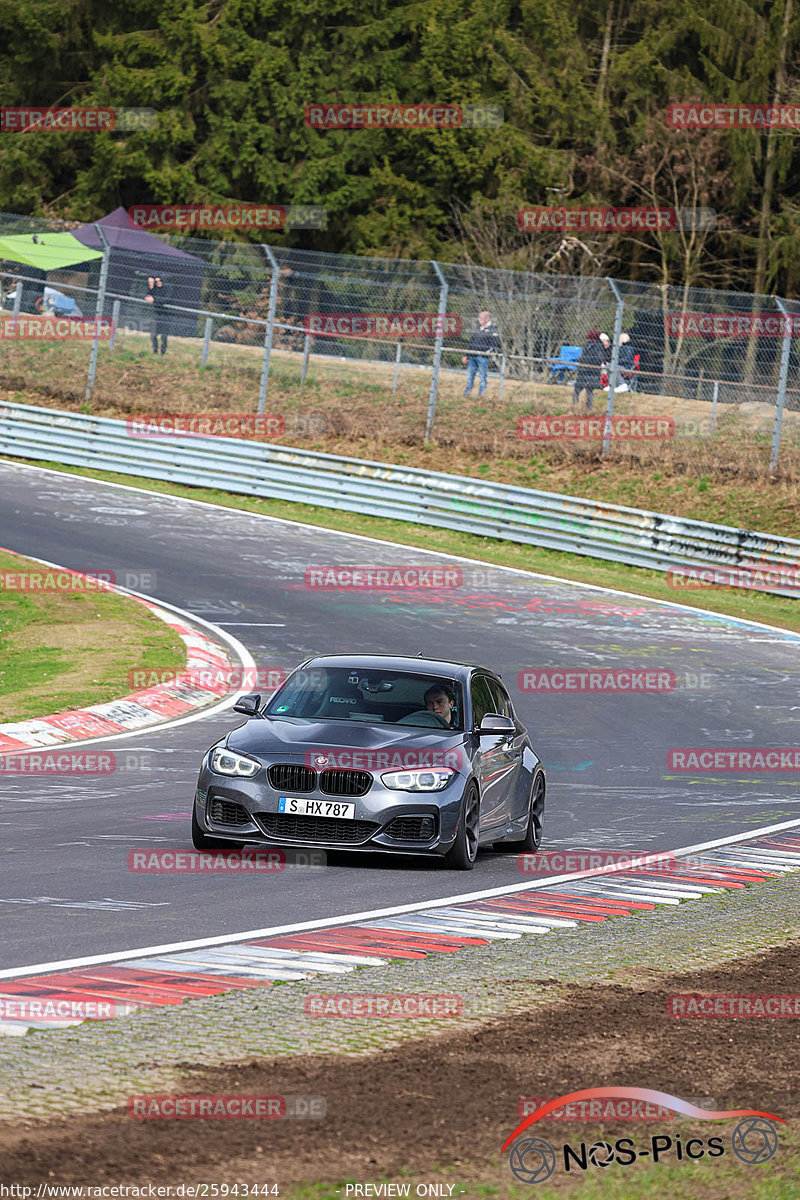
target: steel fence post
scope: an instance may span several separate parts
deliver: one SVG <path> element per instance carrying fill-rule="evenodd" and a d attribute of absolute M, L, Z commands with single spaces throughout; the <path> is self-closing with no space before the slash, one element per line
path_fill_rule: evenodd
<path fill-rule="evenodd" d="M 301 386 L 304 384 L 307 374 L 309 363 L 311 340 L 310 334 L 306 334 L 304 338 L 303 356 L 300 382 Z"/>
<path fill-rule="evenodd" d="M 717 407 L 719 392 L 719 381 L 715 379 L 713 387 L 713 392 L 711 418 L 711 433 L 715 431 Z"/>
<path fill-rule="evenodd" d="M 201 369 L 207 366 L 213 322 L 213 318 L 207 317 L 205 322 L 204 333 L 204 337 L 201 360 Z"/>
<path fill-rule="evenodd" d="M 792 320 L 782 300 L 778 296 L 773 296 L 774 301 L 786 319 L 784 329 L 774 427 L 769 469 L 769 476 L 773 475 L 777 468 L 780 446 L 791 345 Z"/>
<path fill-rule="evenodd" d="M 619 358 L 619 341 L 622 329 L 624 302 L 620 293 L 612 277 L 606 277 L 606 281 L 611 289 L 616 300 L 616 312 L 612 348 L 612 359 L 609 371 L 609 389 L 603 438 L 602 455 L 605 456 L 609 450 L 614 409 L 615 383 Z"/>
<path fill-rule="evenodd" d="M 402 342 L 398 341 L 396 349 L 393 385 L 392 389 L 393 393 L 397 390 L 402 350 Z"/>
<path fill-rule="evenodd" d="M 121 304 L 120 300 L 116 299 L 113 303 L 112 312 L 112 330 L 109 342 L 109 349 L 114 347 L 119 320 L 119 316 Z"/>
<path fill-rule="evenodd" d="M 424 441 L 427 443 L 430 439 L 437 405 L 438 385 L 444 330 L 444 319 L 446 314 L 449 289 L 448 285 L 438 263 L 432 260 L 432 265 L 440 282 L 440 294 L 438 310 L 439 316 L 438 328 L 434 351 L 433 369 Z"/>
<path fill-rule="evenodd" d="M 12 327 L 16 327 L 20 317 L 23 282 L 22 277 L 18 277 L 16 281 L 12 315 Z"/>
<path fill-rule="evenodd" d="M 103 257 L 100 274 L 95 317 L 96 327 L 92 345 L 85 397 L 86 403 L 91 399 L 94 387 L 100 339 L 100 325 L 103 315 L 106 288 L 110 257 L 110 245 L 100 224 L 96 222 L 95 227 L 103 245 Z"/>
<path fill-rule="evenodd" d="M 264 354 L 259 392 L 258 413 L 262 414 L 265 409 L 270 363 L 277 298 L 279 271 L 279 266 L 271 247 L 266 244 L 262 244 L 262 248 L 272 268 L 268 314 L 264 345 Z"/>
<path fill-rule="evenodd" d="M 501 359 L 501 364 L 499 385 L 498 394 L 498 401 L 502 399 L 503 387 L 506 369 L 506 355 L 504 354 Z"/>

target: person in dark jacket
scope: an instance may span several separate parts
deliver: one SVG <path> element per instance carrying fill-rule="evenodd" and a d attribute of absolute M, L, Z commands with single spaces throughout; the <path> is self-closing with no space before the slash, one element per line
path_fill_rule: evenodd
<path fill-rule="evenodd" d="M 632 379 L 635 367 L 635 356 L 633 348 L 630 343 L 630 335 L 624 331 L 620 336 L 618 352 L 618 368 L 614 382 L 614 392 L 626 392 L 630 390 L 630 380 Z M 608 391 L 610 386 L 606 385 L 603 390 Z"/>
<path fill-rule="evenodd" d="M 464 397 L 471 393 L 476 373 L 479 378 L 478 398 L 486 391 L 488 375 L 488 356 L 499 349 L 499 335 L 496 327 L 491 320 L 489 311 L 485 310 L 479 313 L 477 327 L 473 333 L 468 346 L 468 354 L 463 357 L 463 363 L 468 367 Z"/>
<path fill-rule="evenodd" d="M 154 312 L 151 339 L 154 354 L 158 354 L 158 339 L 161 338 L 161 355 L 166 353 L 169 328 L 169 315 L 167 309 L 170 297 L 169 290 L 160 277 L 148 277 L 148 291 L 145 297 L 146 302 L 153 305 Z"/>
<path fill-rule="evenodd" d="M 604 351 L 598 330 L 594 328 L 588 331 L 585 344 L 577 368 L 573 394 L 573 408 L 579 407 L 581 392 L 586 390 L 586 412 L 591 411 L 593 400 L 593 390 L 600 386 L 601 367 L 604 361 Z"/>
<path fill-rule="evenodd" d="M 621 376 L 621 389 L 629 391 L 635 368 L 635 353 L 628 333 L 623 332 L 620 336 L 618 359 Z"/>

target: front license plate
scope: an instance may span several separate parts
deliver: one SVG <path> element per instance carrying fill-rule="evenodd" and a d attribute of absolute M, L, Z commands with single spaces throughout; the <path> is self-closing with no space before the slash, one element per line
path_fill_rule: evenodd
<path fill-rule="evenodd" d="M 278 813 L 349 819 L 355 819 L 355 803 L 327 801 L 295 797 L 280 797 L 278 801 Z"/>

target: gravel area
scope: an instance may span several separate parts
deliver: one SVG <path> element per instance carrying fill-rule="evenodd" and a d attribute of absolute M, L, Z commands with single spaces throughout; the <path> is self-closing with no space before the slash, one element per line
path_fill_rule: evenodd
<path fill-rule="evenodd" d="M 592 925 L 532 935 L 414 961 L 392 961 L 381 967 L 364 967 L 345 975 L 319 975 L 307 980 L 236 992 L 60 1030 L 30 1030 L 24 1037 L 3 1037 L 0 1070 L 0 1122 L 112 1109 L 133 1094 L 186 1090 L 187 1072 L 258 1057 L 320 1053 L 356 1055 L 396 1046 L 410 1038 L 440 1034 L 485 1023 L 554 996 L 559 985 L 642 982 L 663 973 L 717 965 L 783 944 L 798 936 L 800 873 L 782 879 Z M 331 1019 L 306 1016 L 303 998 L 319 992 L 456 994 L 462 998 L 462 1014 L 444 1019 Z"/>

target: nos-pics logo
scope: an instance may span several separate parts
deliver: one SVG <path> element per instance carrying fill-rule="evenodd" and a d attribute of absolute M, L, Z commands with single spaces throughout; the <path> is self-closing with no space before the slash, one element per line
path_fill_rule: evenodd
<path fill-rule="evenodd" d="M 566 1173 L 583 1172 L 593 1168 L 603 1169 L 612 1165 L 629 1166 L 640 1160 L 657 1162 L 720 1157 L 729 1152 L 724 1137 L 690 1138 L 684 1144 L 679 1135 L 654 1134 L 639 1147 L 632 1138 L 624 1137 L 612 1142 L 599 1140 L 590 1145 L 584 1142 L 576 1146 L 564 1143 L 559 1150 L 547 1140 L 538 1136 L 520 1137 L 530 1126 L 566 1104 L 600 1098 L 621 1098 L 659 1105 L 692 1118 L 706 1120 L 739 1119 L 730 1136 L 730 1150 L 743 1164 L 756 1165 L 768 1162 L 778 1149 L 778 1133 L 772 1122 L 785 1120 L 774 1114 L 758 1110 L 706 1110 L 676 1097 L 651 1089 L 631 1087 L 600 1087 L 576 1091 L 547 1102 L 521 1121 L 503 1144 L 503 1153 L 511 1146 L 509 1165 L 514 1176 L 522 1182 L 530 1184 L 545 1182 L 553 1176 L 560 1163 Z"/>

